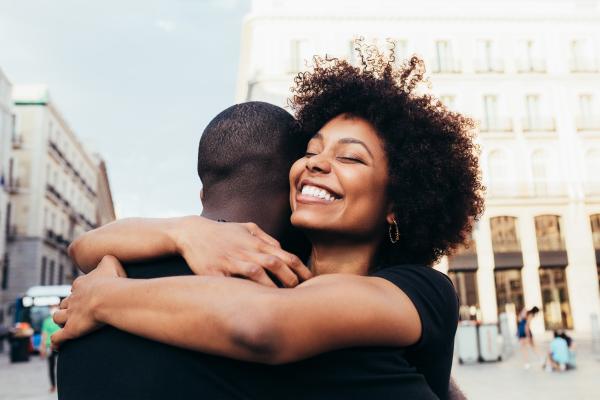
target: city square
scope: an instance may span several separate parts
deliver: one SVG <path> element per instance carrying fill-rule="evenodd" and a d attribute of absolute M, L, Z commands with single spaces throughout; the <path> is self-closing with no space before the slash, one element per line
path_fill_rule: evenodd
<path fill-rule="evenodd" d="M 161 285 L 124 278 L 132 264 L 162 262 L 162 273 L 136 272 L 130 278 L 159 278 L 175 273 L 246 278 L 262 285 L 291 288 L 335 271 L 378 276 L 400 288 L 408 303 L 385 285 L 377 288 L 403 307 L 400 317 L 391 312 L 361 325 L 378 345 L 393 316 L 403 321 L 394 337 L 394 355 L 415 364 L 429 391 L 448 369 L 468 399 L 600 399 L 600 174 L 600 0 L 427 0 L 417 3 L 397 0 L 303 0 L 157 0 L 151 8 L 141 0 L 90 3 L 88 8 L 61 0 L 53 7 L 40 0 L 19 3 L 0 0 L 0 336 L 26 337 L 16 354 L 46 348 L 53 333 L 63 341 L 87 332 L 67 331 L 68 299 L 76 279 L 90 294 L 99 276 L 108 275 L 120 291 L 104 288 L 118 314 L 89 309 L 81 318 L 203 353 L 225 355 L 245 361 L 279 365 L 275 346 L 297 332 L 289 327 L 298 321 L 276 307 L 291 291 L 275 291 L 267 308 L 234 279 L 224 279 L 223 288 Z M 46 361 L 36 353 L 28 362 L 10 363 L 7 345 L 0 355 L 0 399 L 52 399 Z M 322 293 L 328 307 L 312 307 L 314 313 L 339 309 L 315 327 L 367 320 L 357 286 L 338 293 L 341 303 Z M 296 362 L 305 354 L 317 360 L 326 337 L 308 328 L 300 341 L 287 341 Z M 545 370 L 537 357 L 525 361 L 520 350 L 533 336 L 544 359 L 550 353 L 556 369 L 566 368 L 572 336 L 577 368 L 562 372 Z M 347 271 L 318 263 L 319 242 L 355 267 Z M 125 368 L 136 348 L 117 340 L 116 368 Z M 423 338 L 445 344 L 435 352 L 415 346 L 417 324 Z M 97 346 L 77 362 L 107 361 L 105 347 Z M 428 278 L 411 288 L 413 266 L 426 265 Z M 377 356 L 355 365 L 375 375 Z M 309 311 L 292 302 L 296 314 L 316 324 Z M 457 322 L 459 328 L 453 355 L 447 350 Z M 460 349 L 459 342 L 476 346 L 477 356 Z M 181 333 L 190 326 L 209 330 L 198 335 Z M 339 304 L 352 304 L 363 312 L 352 314 Z M 277 210 L 292 222 L 284 231 Z M 353 213 L 346 200 L 366 206 Z M 196 320 L 203 316 L 220 322 L 206 325 Z M 458 362 L 464 355 L 487 362 Z M 370 190 L 361 192 L 352 177 Z M 333 337 L 355 331 L 341 328 Z M 331 341 L 325 348 L 339 350 Z"/>

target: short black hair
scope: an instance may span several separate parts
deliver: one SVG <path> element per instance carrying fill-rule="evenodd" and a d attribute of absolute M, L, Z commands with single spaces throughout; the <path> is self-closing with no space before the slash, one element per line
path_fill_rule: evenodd
<path fill-rule="evenodd" d="M 234 194 L 239 197 L 250 197 L 256 194 L 257 186 L 268 190 L 289 190 L 288 172 L 292 163 L 300 157 L 305 150 L 308 139 L 299 134 L 297 122 L 290 113 L 278 106 L 264 102 L 252 101 L 231 106 L 217 115 L 204 130 L 199 145 L 197 171 L 202 182 L 205 198 L 209 199 L 214 193 L 217 197 Z"/>
<path fill-rule="evenodd" d="M 341 59 L 315 56 L 313 70 L 296 75 L 290 102 L 303 131 L 312 136 L 329 121 L 338 116 L 345 115 L 364 119 L 374 127 L 383 141 L 389 165 L 389 180 L 388 195 L 392 203 L 401 239 L 397 244 L 382 243 L 380 264 L 420 263 L 430 265 L 444 255 L 449 254 L 469 237 L 473 222 L 483 213 L 484 201 L 478 155 L 478 147 L 474 139 L 474 124 L 472 120 L 445 107 L 440 101 L 428 94 L 422 94 L 419 90 L 424 80 L 424 63 L 415 56 L 401 66 L 394 64 L 393 47 L 388 58 L 376 48 L 358 40 L 356 48 L 360 65 L 356 67 Z"/>

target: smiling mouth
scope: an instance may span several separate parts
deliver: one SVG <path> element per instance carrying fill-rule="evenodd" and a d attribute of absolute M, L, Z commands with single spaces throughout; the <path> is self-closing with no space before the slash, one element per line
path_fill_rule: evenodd
<path fill-rule="evenodd" d="M 304 197 L 310 198 L 317 199 L 327 202 L 333 202 L 341 198 L 325 189 L 307 184 L 302 187 L 300 194 Z"/>

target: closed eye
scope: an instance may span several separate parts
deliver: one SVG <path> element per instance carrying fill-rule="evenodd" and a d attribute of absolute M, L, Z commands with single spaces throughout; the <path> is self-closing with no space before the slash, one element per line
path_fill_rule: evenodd
<path fill-rule="evenodd" d="M 305 157 L 309 158 L 316 155 L 316 153 L 309 152 L 305 152 Z"/>
<path fill-rule="evenodd" d="M 337 157 L 337 159 L 342 161 L 343 162 L 357 163 L 361 163 L 364 164 L 364 161 L 361 159 L 353 157 L 345 156 L 341 156 Z"/>

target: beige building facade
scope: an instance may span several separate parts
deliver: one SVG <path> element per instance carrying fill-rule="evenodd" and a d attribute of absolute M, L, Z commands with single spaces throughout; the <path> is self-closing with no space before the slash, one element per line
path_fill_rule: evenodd
<path fill-rule="evenodd" d="M 415 3 L 380 0 L 367 3 L 355 0 L 303 1 L 254 0 L 251 12 L 244 21 L 237 91 L 237 101 L 261 100 L 285 106 L 294 75 L 303 69 L 313 54 L 328 54 L 354 61 L 351 40 L 359 35 L 383 46 L 387 38 L 393 41 L 399 60 L 416 54 L 424 59 L 433 92 L 450 108 L 477 119 L 483 176 L 487 188 L 485 213 L 475 227 L 471 247 L 450 258 L 444 258 L 437 267 L 452 277 L 461 299 L 461 317 L 494 324 L 503 311 L 514 318 L 522 308 L 537 306 L 543 311 L 534 322 L 534 332 L 556 329 L 570 329 L 581 335 L 590 335 L 594 319 L 600 314 L 600 69 L 600 1 L 459 1 L 447 2 L 427 0 Z"/>
<path fill-rule="evenodd" d="M 13 148 L 10 163 L 10 179 L 13 183 L 8 210 L 7 233 L 8 262 L 7 287 L 1 292 L 4 303 L 11 301 L 30 286 L 37 285 L 69 284 L 78 273 L 67 254 L 67 246 L 74 237 L 114 218 L 114 210 L 107 177 L 104 164 L 98 156 L 94 156 L 85 149 L 51 97 L 46 86 L 18 86 L 13 90 L 14 110 L 16 115 L 14 133 L 14 139 L 19 145 Z"/>

